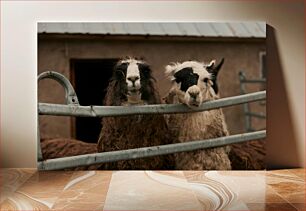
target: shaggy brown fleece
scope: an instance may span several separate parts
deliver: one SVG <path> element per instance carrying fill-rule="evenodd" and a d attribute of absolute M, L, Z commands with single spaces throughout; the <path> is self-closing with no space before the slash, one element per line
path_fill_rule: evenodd
<path fill-rule="evenodd" d="M 225 124 L 223 114 L 221 109 L 217 109 L 215 110 L 207 111 L 195 113 L 178 114 L 170 115 L 168 125 L 173 135 L 174 139 L 181 143 L 186 142 L 197 140 L 201 140 L 227 136 L 228 132 Z M 229 145 L 224 147 L 219 147 L 193 151 L 189 152 L 175 153 L 175 168 L 179 170 L 231 170 L 231 163 L 228 156 L 230 149 Z"/>
<path fill-rule="evenodd" d="M 265 161 L 266 152 L 265 145 L 265 140 L 252 140 L 254 141 L 249 141 L 244 143 L 240 143 L 231 145 L 231 150 L 229 155 L 230 161 L 231 159 L 232 169 L 235 170 L 261 170 L 266 168 Z"/>
<path fill-rule="evenodd" d="M 171 136 L 167 127 L 167 125 L 163 115 L 131 115 L 133 116 L 117 117 L 104 117 L 102 120 L 102 127 L 98 143 L 98 151 L 101 152 L 129 149 L 167 144 L 171 143 Z M 165 155 L 163 156 L 155 156 L 153 157 L 107 163 L 103 164 L 103 169 L 112 170 L 136 170 L 141 169 L 146 170 L 169 169 L 173 168 L 171 155 Z M 124 86 L 124 82 L 113 79 L 108 86 L 104 104 L 107 106 L 120 106 L 118 105 L 130 106 L 126 99 L 126 95 Z M 160 99 L 155 87 L 153 79 L 149 78 L 146 82 L 142 83 L 142 97 L 143 102 L 137 105 L 150 104 L 160 104 Z"/>
<path fill-rule="evenodd" d="M 132 149 L 136 148 L 153 146 L 157 145 L 168 144 L 170 139 L 167 136 L 168 133 L 166 124 L 162 116 L 158 115 L 135 115 L 137 116 L 121 117 L 111 117 L 103 118 L 103 127 L 101 131 L 101 135 L 98 147 L 100 153 L 101 152 L 112 151 L 117 150 Z M 121 161 L 110 163 L 105 163 L 104 169 L 151 169 L 170 169 L 171 167 L 167 160 L 167 156 L 154 156 L 156 157 L 138 159 L 125 161 Z"/>

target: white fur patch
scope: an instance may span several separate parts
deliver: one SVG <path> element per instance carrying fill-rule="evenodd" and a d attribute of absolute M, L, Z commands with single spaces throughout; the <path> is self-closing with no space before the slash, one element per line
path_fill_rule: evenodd
<path fill-rule="evenodd" d="M 143 63 L 145 62 L 141 60 L 137 60 L 133 58 L 129 58 L 121 60 L 120 59 L 120 63 Z"/>
<path fill-rule="evenodd" d="M 209 63 L 211 64 L 207 64 L 200 62 L 192 61 L 188 61 L 181 63 L 173 63 L 165 67 L 166 71 L 165 70 L 166 75 L 170 78 L 171 81 L 175 80 L 174 75 L 177 72 L 185 68 L 192 68 L 194 73 L 198 74 L 199 76 L 199 80 L 202 80 L 207 77 L 208 78 L 212 77 L 211 76 L 211 74 L 207 71 L 205 67 L 209 66 L 214 64 L 215 61 L 214 60 Z"/>
<path fill-rule="evenodd" d="M 126 76 L 126 81 L 128 89 L 140 89 L 141 84 L 140 83 L 140 73 L 138 65 L 139 63 L 143 63 L 143 61 L 138 60 L 130 58 L 129 59 L 123 60 L 122 59 L 121 63 L 128 63 L 127 71 Z M 133 81 L 131 80 L 129 79 L 133 79 Z"/>
<path fill-rule="evenodd" d="M 127 76 L 127 78 L 132 77 L 139 77 L 140 79 L 140 74 L 138 66 L 136 61 L 132 61 L 134 62 L 129 63 L 127 70 L 126 78 Z"/>

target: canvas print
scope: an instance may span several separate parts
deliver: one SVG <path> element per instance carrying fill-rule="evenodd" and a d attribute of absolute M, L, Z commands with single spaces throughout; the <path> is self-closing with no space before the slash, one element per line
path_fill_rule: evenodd
<path fill-rule="evenodd" d="M 266 24 L 262 22 L 123 22 L 70 22 L 41 22 L 37 24 L 38 34 L 38 168 L 44 170 L 62 169 L 67 170 L 97 169 L 102 170 L 254 170 L 265 169 L 266 106 L 265 93 L 267 79 L 266 58 Z"/>

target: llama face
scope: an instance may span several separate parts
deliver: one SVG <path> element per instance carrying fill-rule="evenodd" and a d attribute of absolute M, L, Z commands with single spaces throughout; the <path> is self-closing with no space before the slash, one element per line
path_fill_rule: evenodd
<path fill-rule="evenodd" d="M 131 94 L 135 93 L 140 90 L 141 85 L 140 84 L 140 76 L 139 63 L 135 60 L 134 60 L 129 63 L 128 63 L 127 67 L 126 76 L 126 80 L 127 88 L 130 93 Z"/>
<path fill-rule="evenodd" d="M 201 105 L 205 101 L 213 99 L 218 93 L 218 88 L 216 78 L 218 73 L 223 63 L 224 59 L 215 67 L 215 61 L 213 60 L 208 64 L 192 61 L 188 61 L 181 63 L 177 63 L 170 65 L 166 66 L 166 74 L 171 77 L 172 85 L 171 92 L 177 96 L 179 101 L 185 104 L 190 107 L 197 107 Z"/>
<path fill-rule="evenodd" d="M 122 60 L 118 62 L 115 68 L 115 75 L 117 80 L 121 82 L 122 86 L 121 86 L 129 100 L 136 101 L 142 99 L 142 97 L 147 94 L 145 93 L 148 82 L 148 81 L 152 79 L 151 75 L 151 71 L 148 65 L 143 61 L 130 58 L 131 59 L 128 59 Z"/>

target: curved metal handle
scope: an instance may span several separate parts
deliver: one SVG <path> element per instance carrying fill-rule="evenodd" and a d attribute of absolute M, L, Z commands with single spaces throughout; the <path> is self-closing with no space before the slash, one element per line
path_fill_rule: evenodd
<path fill-rule="evenodd" d="M 38 77 L 38 82 L 43 79 L 49 78 L 50 79 L 56 80 L 58 82 L 64 87 L 65 91 L 65 96 L 67 105 L 79 105 L 79 102 L 77 96 L 73 87 L 68 79 L 63 75 L 57 72 L 53 71 L 48 71 L 41 73 Z"/>

